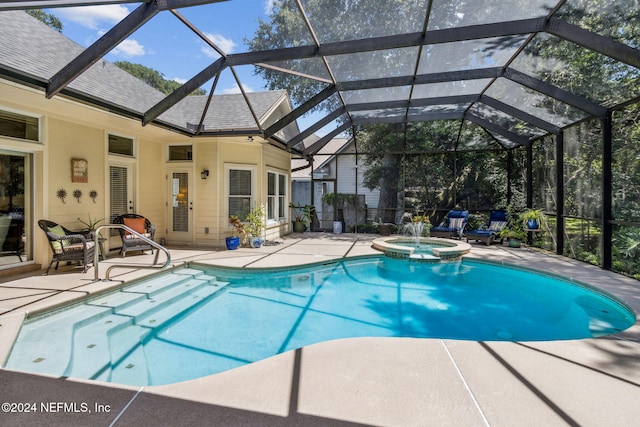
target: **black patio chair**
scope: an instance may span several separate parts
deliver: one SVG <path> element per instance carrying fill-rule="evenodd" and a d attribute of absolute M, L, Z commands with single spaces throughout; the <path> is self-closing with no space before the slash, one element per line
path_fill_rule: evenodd
<path fill-rule="evenodd" d="M 126 226 L 137 232 L 143 236 L 151 240 L 154 240 L 156 227 L 146 217 L 136 214 L 123 214 L 113 219 L 113 224 L 121 224 Z M 153 246 L 146 241 L 131 233 L 123 229 L 118 229 L 122 241 L 122 245 L 120 253 L 125 257 L 127 251 L 141 251 L 150 250 L 153 255 Z"/>
<path fill-rule="evenodd" d="M 93 264 L 95 251 L 95 243 L 92 239 L 93 233 L 89 231 L 72 231 L 54 222 L 46 220 L 39 220 L 38 225 L 45 233 L 48 239 L 53 255 L 50 263 L 46 270 L 45 275 L 49 273 L 50 268 L 55 261 L 56 265 L 55 268 L 57 271 L 60 261 L 76 261 L 82 263 L 84 267 L 83 273 L 86 273 L 90 264 Z"/>

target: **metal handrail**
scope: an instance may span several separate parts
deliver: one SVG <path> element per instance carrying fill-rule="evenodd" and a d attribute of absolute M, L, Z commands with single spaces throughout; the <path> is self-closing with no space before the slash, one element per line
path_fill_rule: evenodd
<path fill-rule="evenodd" d="M 99 261 L 99 245 L 100 231 L 103 229 L 115 229 L 113 228 L 123 229 L 139 238 L 157 249 L 152 265 L 117 264 L 113 264 L 106 270 L 104 282 L 111 280 L 109 277 L 111 270 L 115 268 L 130 268 L 134 266 L 140 269 L 164 269 L 170 265 L 171 261 L 171 256 L 169 251 L 165 247 L 142 235 L 136 231 L 123 224 L 106 224 L 100 226 L 95 230 L 94 239 L 95 250 L 94 257 L 94 280 L 99 281 L 99 271 L 98 267 Z M 157 266 L 160 249 L 166 254 L 166 262 L 161 266 Z"/>

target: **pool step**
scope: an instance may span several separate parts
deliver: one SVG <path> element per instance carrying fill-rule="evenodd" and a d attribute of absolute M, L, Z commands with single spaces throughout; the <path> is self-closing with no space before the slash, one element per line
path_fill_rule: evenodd
<path fill-rule="evenodd" d="M 164 288 L 162 292 L 154 292 L 146 298 L 135 303 L 122 308 L 116 307 L 115 312 L 121 315 L 132 317 L 136 323 L 140 319 L 163 309 L 167 306 L 175 303 L 179 300 L 187 300 L 192 298 L 193 294 L 199 292 L 204 286 L 212 291 L 204 294 L 208 295 L 218 291 L 224 287 L 226 283 L 220 282 L 213 282 L 197 278 L 199 279 L 189 279 L 185 281 L 181 281 L 177 284 L 171 287 Z M 196 303 L 194 302 L 185 306 L 187 307 Z"/>
<path fill-rule="evenodd" d="M 49 355 L 41 361 L 44 372 L 50 373 L 46 365 L 60 366 L 58 374 L 67 376 L 119 382 L 134 385 L 147 383 L 148 375 L 142 342 L 152 328 L 159 327 L 225 287 L 228 283 L 217 281 L 215 277 L 206 275 L 201 270 L 194 270 L 180 274 L 171 273 L 156 283 L 141 283 L 121 291 L 105 295 L 85 305 L 60 314 L 70 319 L 57 333 L 57 340 L 69 340 L 69 345 L 63 347 L 69 350 Z M 41 327 L 38 333 L 46 335 L 49 340 L 52 331 Z M 81 321 L 73 321 L 82 311 L 87 318 Z"/>
<path fill-rule="evenodd" d="M 69 364 L 64 374 L 65 376 L 103 380 L 107 381 L 111 368 L 109 332 L 119 327 L 123 327 L 132 325 L 132 320 L 125 317 L 111 314 L 90 324 L 75 328 L 72 340 L 72 356 Z"/>
<path fill-rule="evenodd" d="M 111 309 L 107 307 L 80 305 L 48 316 L 38 321 L 38 329 L 28 329 L 28 334 L 22 338 L 24 344 L 15 348 L 6 363 L 6 367 L 38 373 L 42 373 L 63 376 L 68 369 L 73 357 L 74 338 L 74 331 L 79 323 L 83 326 L 107 318 L 111 313 Z M 53 349 L 42 344 L 47 342 L 63 343 Z M 74 319 L 84 317 L 88 319 L 74 323 Z"/>

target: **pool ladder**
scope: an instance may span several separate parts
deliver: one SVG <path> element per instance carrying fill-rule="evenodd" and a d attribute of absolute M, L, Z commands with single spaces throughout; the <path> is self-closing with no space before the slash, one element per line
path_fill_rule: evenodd
<path fill-rule="evenodd" d="M 126 264 L 112 264 L 106 271 L 104 281 L 110 281 L 110 272 L 116 268 L 130 268 L 134 267 L 138 269 L 156 269 L 161 270 L 167 268 L 171 262 L 171 256 L 169 251 L 163 246 L 146 237 L 134 230 L 123 224 L 107 224 L 99 226 L 95 231 L 94 234 L 95 251 L 94 256 L 94 281 L 100 281 L 99 274 L 99 263 L 100 251 L 98 250 L 100 242 L 100 231 L 104 229 L 123 229 L 139 238 L 153 247 L 157 248 L 153 263 L 150 265 Z M 166 256 L 166 262 L 162 265 L 158 265 L 158 259 L 160 251 L 164 252 Z"/>

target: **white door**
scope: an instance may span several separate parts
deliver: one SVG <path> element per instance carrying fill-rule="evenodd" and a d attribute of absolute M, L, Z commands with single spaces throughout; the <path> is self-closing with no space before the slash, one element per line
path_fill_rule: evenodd
<path fill-rule="evenodd" d="M 128 213 L 135 213 L 134 196 L 134 180 L 133 165 L 129 164 L 110 163 L 109 168 L 110 175 L 109 182 L 110 195 L 109 196 L 109 223 L 113 223 L 114 218 L 120 215 Z M 118 230 L 114 229 L 109 233 L 109 248 L 116 248 L 122 245 Z M 107 237 L 106 232 L 101 235 Z"/>
<path fill-rule="evenodd" d="M 167 241 L 173 244 L 191 244 L 193 240 L 192 231 L 193 205 L 192 182 L 192 174 L 189 169 L 181 168 L 174 168 L 169 169 L 168 180 L 168 196 L 169 204 L 168 209 L 169 215 Z"/>

